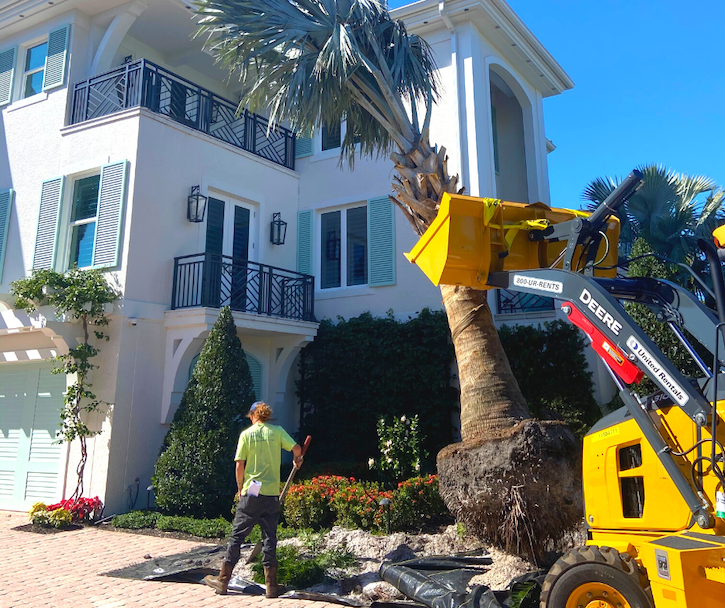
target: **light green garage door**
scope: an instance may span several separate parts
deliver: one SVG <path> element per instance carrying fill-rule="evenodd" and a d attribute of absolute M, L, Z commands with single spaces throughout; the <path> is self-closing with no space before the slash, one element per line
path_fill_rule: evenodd
<path fill-rule="evenodd" d="M 38 501 L 50 502 L 59 499 L 57 491 L 61 450 L 60 445 L 54 443 L 59 427 L 59 414 L 62 404 L 65 387 L 65 375 L 51 374 L 49 365 L 30 363 L 0 364 L 0 509 L 25 510 Z"/>

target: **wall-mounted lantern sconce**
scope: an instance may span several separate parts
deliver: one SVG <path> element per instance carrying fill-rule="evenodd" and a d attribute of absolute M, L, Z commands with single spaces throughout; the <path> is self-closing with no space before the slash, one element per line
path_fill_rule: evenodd
<path fill-rule="evenodd" d="M 195 223 L 199 223 L 203 222 L 207 204 L 207 198 L 200 193 L 200 186 L 193 186 L 191 189 L 191 193 L 188 199 L 187 217 L 190 222 Z"/>
<path fill-rule="evenodd" d="M 277 245 L 281 245 L 285 243 L 287 224 L 287 222 L 281 220 L 281 213 L 273 213 L 273 217 L 270 228 L 270 243 Z"/>

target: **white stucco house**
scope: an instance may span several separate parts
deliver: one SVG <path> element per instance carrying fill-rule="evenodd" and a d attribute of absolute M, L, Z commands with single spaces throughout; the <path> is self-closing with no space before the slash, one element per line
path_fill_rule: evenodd
<path fill-rule="evenodd" d="M 13 309 L 9 283 L 39 268 L 104 267 L 123 295 L 112 310 L 108 344 L 103 344 L 91 381 L 98 397 L 114 405 L 108 416 L 91 422 L 104 430 L 91 441 L 85 493 L 102 497 L 109 513 L 127 510 L 140 486 L 143 501 L 159 448 L 205 339 L 222 305 L 231 305 L 259 396 L 274 406 L 278 422 L 294 430 L 299 415 L 294 383 L 298 353 L 315 337 L 319 318 L 351 317 L 362 313 L 412 315 L 424 307 L 441 308 L 440 292 L 402 256 L 417 239 L 390 201 L 391 165 L 386 159 L 357 161 L 354 172 L 338 166 L 340 132 L 325 130 L 306 140 L 283 128 L 268 133 L 265 117 L 235 113 L 240 89 L 191 36 L 196 28 L 192 6 L 181 0 L 15 0 L 0 3 L 0 509 L 25 509 L 34 502 L 58 500 L 75 488 L 74 447 L 53 444 L 66 377 L 50 374 L 50 358 L 76 344 L 80 328 L 45 311 L 29 316 Z M 429 41 L 435 51 L 444 92 L 433 116 L 431 140 L 449 149 L 450 165 L 470 194 L 524 202 L 549 201 L 547 154 L 553 147 L 545 136 L 542 100 L 573 87 L 572 81 L 503 0 L 423 0 L 392 12 Z M 551 304 L 525 301 L 491 292 L 498 321 L 554 318 Z M 188 211 L 191 190 L 208 199 L 201 223 Z M 287 222 L 284 243 L 271 238 L 273 218 Z"/>

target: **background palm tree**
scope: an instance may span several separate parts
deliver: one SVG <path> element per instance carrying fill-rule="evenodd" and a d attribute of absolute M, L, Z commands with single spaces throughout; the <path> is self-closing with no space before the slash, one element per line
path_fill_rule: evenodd
<path fill-rule="evenodd" d="M 698 238 L 711 236 L 712 230 L 723 222 L 722 206 L 725 191 L 718 188 L 713 180 L 704 176 L 691 176 L 677 173 L 661 165 L 649 164 L 637 167 L 643 173 L 644 185 L 620 208 L 618 215 L 621 222 L 620 253 L 625 257 L 629 257 L 629 250 L 638 238 L 643 238 L 655 253 L 675 261 L 696 266 L 700 258 L 696 244 Z M 594 209 L 621 183 L 619 178 L 604 177 L 593 180 L 584 191 L 583 198 L 591 202 L 590 209 Z"/>
<path fill-rule="evenodd" d="M 436 216 L 442 194 L 460 192 L 458 177 L 448 174 L 446 148 L 434 148 L 429 141 L 431 113 L 439 91 L 435 64 L 427 42 L 408 33 L 403 22 L 391 18 L 384 4 L 376 0 L 198 0 L 198 11 L 203 16 L 201 32 L 209 37 L 208 46 L 223 65 L 240 78 L 244 89 L 240 106 L 268 114 L 271 124 L 286 122 L 297 132 L 306 133 L 348 121 L 341 155 L 353 165 L 359 140 L 359 153 L 370 156 L 389 155 L 395 166 L 391 197 L 419 236 Z M 464 442 L 443 450 L 438 457 L 442 494 L 450 509 L 473 530 L 495 541 L 517 545 L 524 551 L 536 552 L 544 540 L 558 537 L 568 525 L 581 516 L 576 499 L 565 506 L 547 488 L 561 483 L 561 469 L 569 467 L 567 447 L 575 446 L 573 436 L 558 424 L 534 423 L 502 348 L 484 292 L 455 286 L 440 286 L 453 335 L 460 377 L 462 435 Z M 533 434 L 541 440 L 526 443 L 513 438 Z M 571 474 L 571 491 L 578 496 L 577 472 Z M 550 456 L 556 463 L 547 467 Z M 546 510 L 546 518 L 536 514 Z"/>

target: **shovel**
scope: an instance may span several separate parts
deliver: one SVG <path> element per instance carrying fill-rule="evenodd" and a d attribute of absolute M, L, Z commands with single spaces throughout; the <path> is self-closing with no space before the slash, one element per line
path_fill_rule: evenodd
<path fill-rule="evenodd" d="M 290 487 L 294 477 L 298 469 L 293 465 L 292 469 L 279 497 L 280 509 Z M 262 541 L 258 541 L 245 562 L 249 564 L 261 553 L 263 545 Z M 307 436 L 302 447 L 301 456 L 304 456 L 311 442 L 311 436 Z"/>

